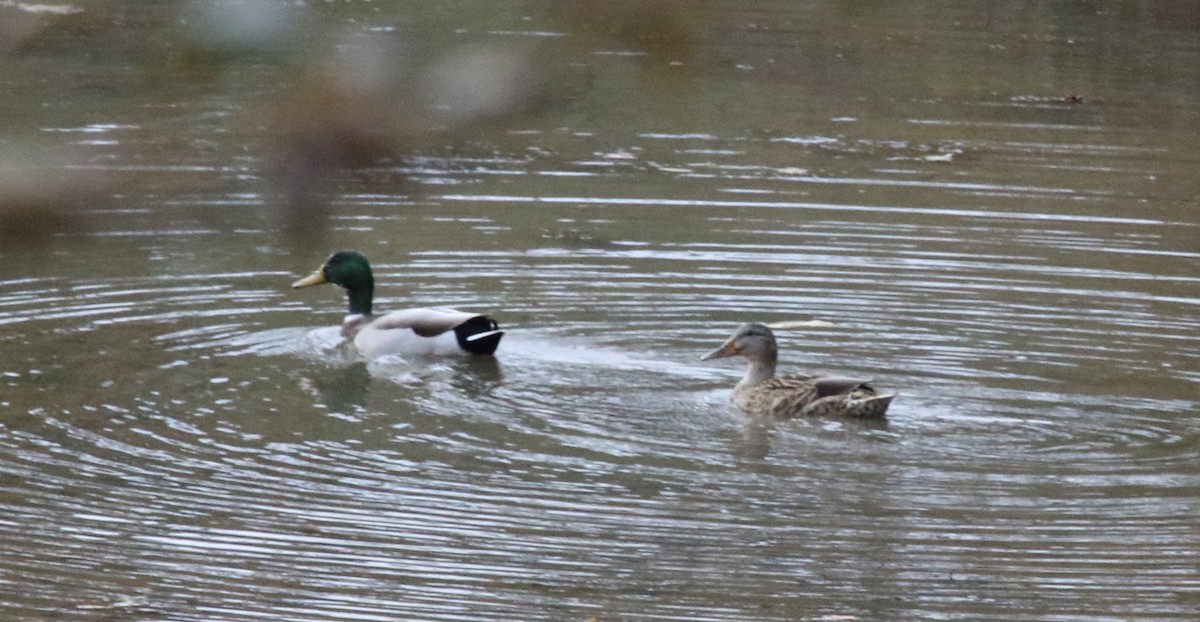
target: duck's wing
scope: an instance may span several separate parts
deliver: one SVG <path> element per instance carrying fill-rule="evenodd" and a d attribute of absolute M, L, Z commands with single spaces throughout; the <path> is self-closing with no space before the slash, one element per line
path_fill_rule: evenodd
<path fill-rule="evenodd" d="M 756 385 L 773 391 L 794 390 L 809 390 L 815 387 L 814 380 L 818 379 L 817 377 L 803 374 L 792 374 L 783 376 L 777 376 Z"/>
<path fill-rule="evenodd" d="M 875 419 L 885 417 L 888 408 L 895 394 L 880 395 L 872 390 L 857 390 L 850 393 L 834 395 L 815 400 L 804 407 L 799 414 L 803 416 L 835 416 L 865 419 Z"/>
<path fill-rule="evenodd" d="M 800 414 L 807 416 L 838 416 L 869 419 L 883 418 L 895 394 L 880 394 L 863 379 L 837 376 L 822 376 L 814 380 L 814 384 L 820 396 L 804 407 Z"/>
<path fill-rule="evenodd" d="M 451 352 L 462 352 L 481 355 L 493 354 L 505 332 L 501 330 L 497 322 L 488 316 L 446 308 L 416 308 L 396 311 L 374 319 L 355 339 L 361 350 L 382 353 L 418 354 L 423 355 Z"/>
<path fill-rule="evenodd" d="M 868 385 L 870 381 L 865 379 L 841 376 L 822 376 L 818 377 L 810 377 L 810 381 L 812 382 L 816 389 L 818 397 L 825 397 L 846 394 L 861 388 L 872 390 Z"/>
<path fill-rule="evenodd" d="M 390 312 L 375 319 L 371 324 L 373 328 L 381 330 L 398 329 L 409 329 L 421 337 L 433 337 L 453 330 L 460 325 L 480 315 L 447 308 L 413 308 Z"/>
<path fill-rule="evenodd" d="M 785 418 L 797 415 L 810 403 L 819 397 L 813 377 L 802 375 L 791 375 L 772 378 L 757 385 L 734 393 L 734 401 L 746 411 L 754 414 Z"/>
<path fill-rule="evenodd" d="M 864 379 L 840 376 L 814 376 L 798 374 L 773 378 L 746 391 L 735 399 L 742 407 L 750 411 L 782 418 L 798 416 L 823 416 L 828 415 L 870 418 L 883 416 L 893 395 L 879 395 Z"/>

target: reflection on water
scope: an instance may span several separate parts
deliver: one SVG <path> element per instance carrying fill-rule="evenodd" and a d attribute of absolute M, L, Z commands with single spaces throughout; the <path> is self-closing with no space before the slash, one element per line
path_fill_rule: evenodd
<path fill-rule="evenodd" d="M 357 3 L 295 8 L 269 25 L 252 1 L 219 9 L 102 5 L 0 26 L 0 74 L 16 95 L 0 105 L 9 133 L 66 143 L 66 158 L 23 163 L 104 204 L 52 202 L 90 215 L 69 228 L 40 224 L 22 246 L 0 245 L 0 561 L 0 607 L 16 620 L 590 620 L 1195 619 L 1200 601 L 1197 462 L 1200 458 L 1196 186 L 1200 21 L 1190 3 L 1046 6 L 1029 13 L 984 3 L 888 5 L 715 3 L 702 9 L 665 2 L 539 10 L 465 2 L 421 8 Z M 510 330 L 496 358 L 360 360 L 339 338 L 340 302 L 296 300 L 287 287 L 315 255 L 345 246 L 375 259 L 379 308 L 440 304 L 492 313 Z M 727 400 L 741 369 L 696 360 L 741 322 L 813 319 L 833 325 L 779 332 L 782 369 L 856 374 L 898 394 L 886 422 L 746 420 Z M 510 106 L 469 114 L 419 94 L 460 92 L 463 83 L 430 79 L 390 109 L 379 95 L 444 66 L 460 66 Z M 364 109 L 375 122 L 331 126 L 307 135 L 313 100 Z M 352 77 L 389 79 L 361 86 L 371 98 L 295 98 Z M 274 208 L 288 191 L 312 202 L 289 237 Z M 180 23 L 249 22 L 227 38 L 181 37 Z M 338 74 L 385 48 L 404 72 Z M 13 232 L 21 202 L 0 182 L 0 227 Z M 291 102 L 298 122 L 276 126 L 279 102 Z M 511 53 L 496 67 L 480 51 Z"/>
<path fill-rule="evenodd" d="M 333 412 L 352 412 L 365 408 L 367 391 L 371 376 L 365 363 L 356 363 L 311 379 L 311 384 L 307 387 L 319 403 L 323 403 Z"/>

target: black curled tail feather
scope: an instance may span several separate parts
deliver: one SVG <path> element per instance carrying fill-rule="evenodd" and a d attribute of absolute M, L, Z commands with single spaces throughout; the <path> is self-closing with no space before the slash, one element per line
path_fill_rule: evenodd
<path fill-rule="evenodd" d="M 460 324 L 454 329 L 459 346 L 466 352 L 479 355 L 489 355 L 495 352 L 504 333 L 496 321 L 486 316 L 476 316 Z"/>

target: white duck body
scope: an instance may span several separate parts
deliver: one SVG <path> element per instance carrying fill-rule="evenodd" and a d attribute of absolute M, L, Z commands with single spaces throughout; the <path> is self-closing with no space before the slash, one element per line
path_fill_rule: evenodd
<path fill-rule="evenodd" d="M 387 355 L 398 355 L 410 357 L 461 355 L 470 354 L 469 345 L 481 339 L 493 338 L 503 332 L 495 329 L 463 333 L 462 327 L 469 324 L 492 323 L 485 316 L 446 308 L 414 308 L 400 310 L 377 316 L 360 314 L 352 314 L 345 317 L 342 324 L 342 335 L 348 341 L 352 341 L 360 353 L 369 359 Z"/>

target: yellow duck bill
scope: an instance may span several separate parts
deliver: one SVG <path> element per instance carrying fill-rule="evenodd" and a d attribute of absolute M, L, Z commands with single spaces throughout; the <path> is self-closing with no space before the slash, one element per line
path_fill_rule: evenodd
<path fill-rule="evenodd" d="M 322 270 L 317 270 L 317 271 L 308 276 L 295 281 L 291 286 L 293 288 L 300 288 L 313 286 L 327 283 Z"/>

